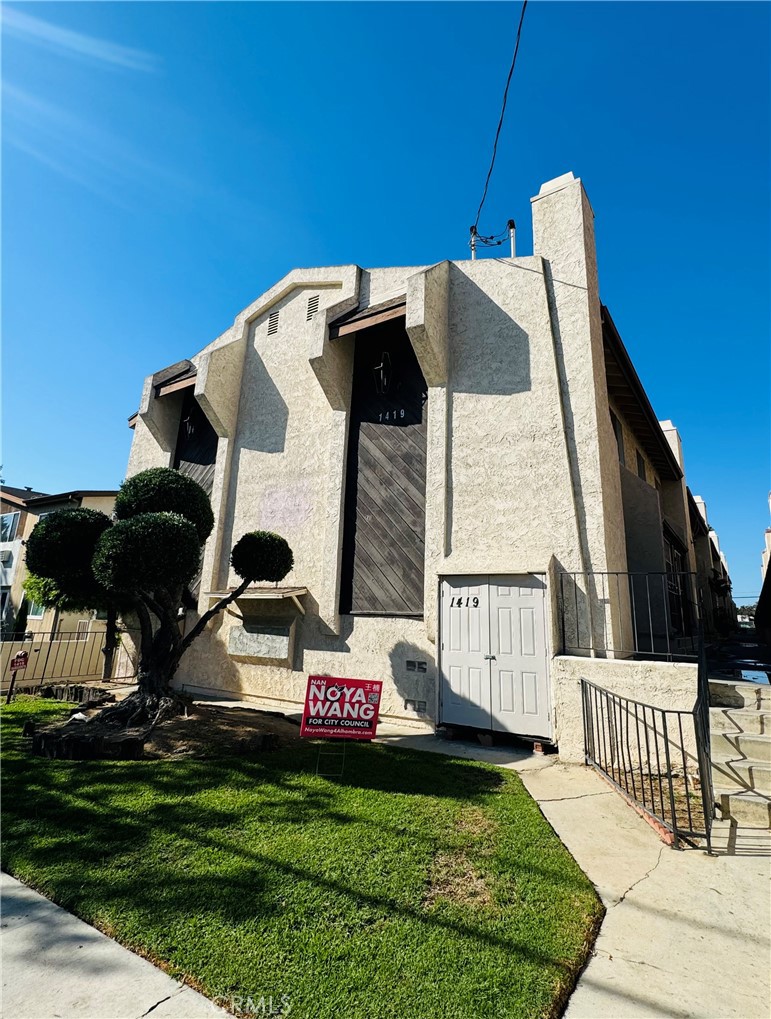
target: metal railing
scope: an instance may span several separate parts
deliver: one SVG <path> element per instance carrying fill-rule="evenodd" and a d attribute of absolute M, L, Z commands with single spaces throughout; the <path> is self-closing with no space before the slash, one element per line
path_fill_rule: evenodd
<path fill-rule="evenodd" d="M 710 852 L 713 807 L 709 747 L 709 731 L 704 732 L 702 709 L 698 702 L 692 711 L 660 708 L 620 696 L 581 679 L 586 762 L 602 774 L 631 802 L 670 833 L 674 847 L 679 848 L 681 840 L 695 845 L 704 839 Z"/>
<path fill-rule="evenodd" d="M 16 688 L 22 688 L 63 680 L 77 679 L 94 680 L 103 678 L 105 633 L 101 631 L 86 633 L 82 631 L 29 633 L 17 638 L 3 638 L 0 644 L 0 689 L 7 690 L 10 684 L 13 658 L 21 651 L 27 652 L 27 667 L 17 674 Z M 123 641 L 114 652 L 110 680 L 130 679 L 137 673 L 132 641 Z"/>
<path fill-rule="evenodd" d="M 695 573 L 564 572 L 559 574 L 559 610 L 563 653 L 633 655 L 640 658 L 695 659 L 698 651 L 699 616 Z"/>

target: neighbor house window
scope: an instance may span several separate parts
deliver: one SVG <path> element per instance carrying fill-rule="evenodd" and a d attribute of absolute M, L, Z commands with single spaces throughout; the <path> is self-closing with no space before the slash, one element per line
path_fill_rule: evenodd
<path fill-rule="evenodd" d="M 637 471 L 638 475 L 643 481 L 647 481 L 646 471 L 646 467 L 644 459 L 642 455 L 638 449 L 636 454 L 637 466 Z"/>
<path fill-rule="evenodd" d="M 611 410 L 610 415 L 613 430 L 615 435 L 618 448 L 619 461 L 623 465 L 625 465 L 624 441 L 622 424 L 615 414 Z"/>
<path fill-rule="evenodd" d="M 5 541 L 13 541 L 16 535 L 20 515 L 19 512 L 12 512 L 10 513 L 5 513 L 0 516 L 0 540 Z"/>
<path fill-rule="evenodd" d="M 44 606 L 33 601 L 28 601 L 28 608 L 27 615 L 29 619 L 38 619 L 43 618 L 45 610 Z"/>

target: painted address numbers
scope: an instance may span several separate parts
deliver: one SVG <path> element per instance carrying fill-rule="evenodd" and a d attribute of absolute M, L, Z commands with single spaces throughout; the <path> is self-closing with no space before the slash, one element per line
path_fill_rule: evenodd
<path fill-rule="evenodd" d="M 405 410 L 402 408 L 379 413 L 379 421 L 394 421 L 400 418 L 405 418 Z"/>
<path fill-rule="evenodd" d="M 451 607 L 472 607 L 476 608 L 479 607 L 479 597 L 471 597 L 453 596 L 451 599 Z"/>

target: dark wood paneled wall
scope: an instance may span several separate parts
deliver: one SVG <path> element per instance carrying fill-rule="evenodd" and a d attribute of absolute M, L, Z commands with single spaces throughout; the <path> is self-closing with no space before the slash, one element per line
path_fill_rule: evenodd
<path fill-rule="evenodd" d="M 427 387 L 401 319 L 358 332 L 355 342 L 352 400 L 346 480 L 341 613 L 422 616 L 425 542 L 425 501 L 427 425 Z"/>
<path fill-rule="evenodd" d="M 173 466 L 197 482 L 211 498 L 215 468 L 218 440 L 216 432 L 195 398 L 192 389 L 187 389 L 184 394 Z M 200 586 L 201 576 L 200 570 L 189 586 L 191 592 L 195 597 Z"/>

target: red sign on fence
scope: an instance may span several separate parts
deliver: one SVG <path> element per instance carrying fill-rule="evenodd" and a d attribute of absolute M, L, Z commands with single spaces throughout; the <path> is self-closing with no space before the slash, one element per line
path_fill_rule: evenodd
<path fill-rule="evenodd" d="M 11 659 L 10 666 L 10 671 L 16 671 L 26 669 L 28 662 L 28 651 L 20 651 Z"/>
<path fill-rule="evenodd" d="M 374 738 L 377 726 L 382 686 L 382 682 L 370 680 L 333 678 L 328 676 L 309 676 L 300 733 L 301 737 L 324 738 L 332 737 L 367 740 Z"/>

